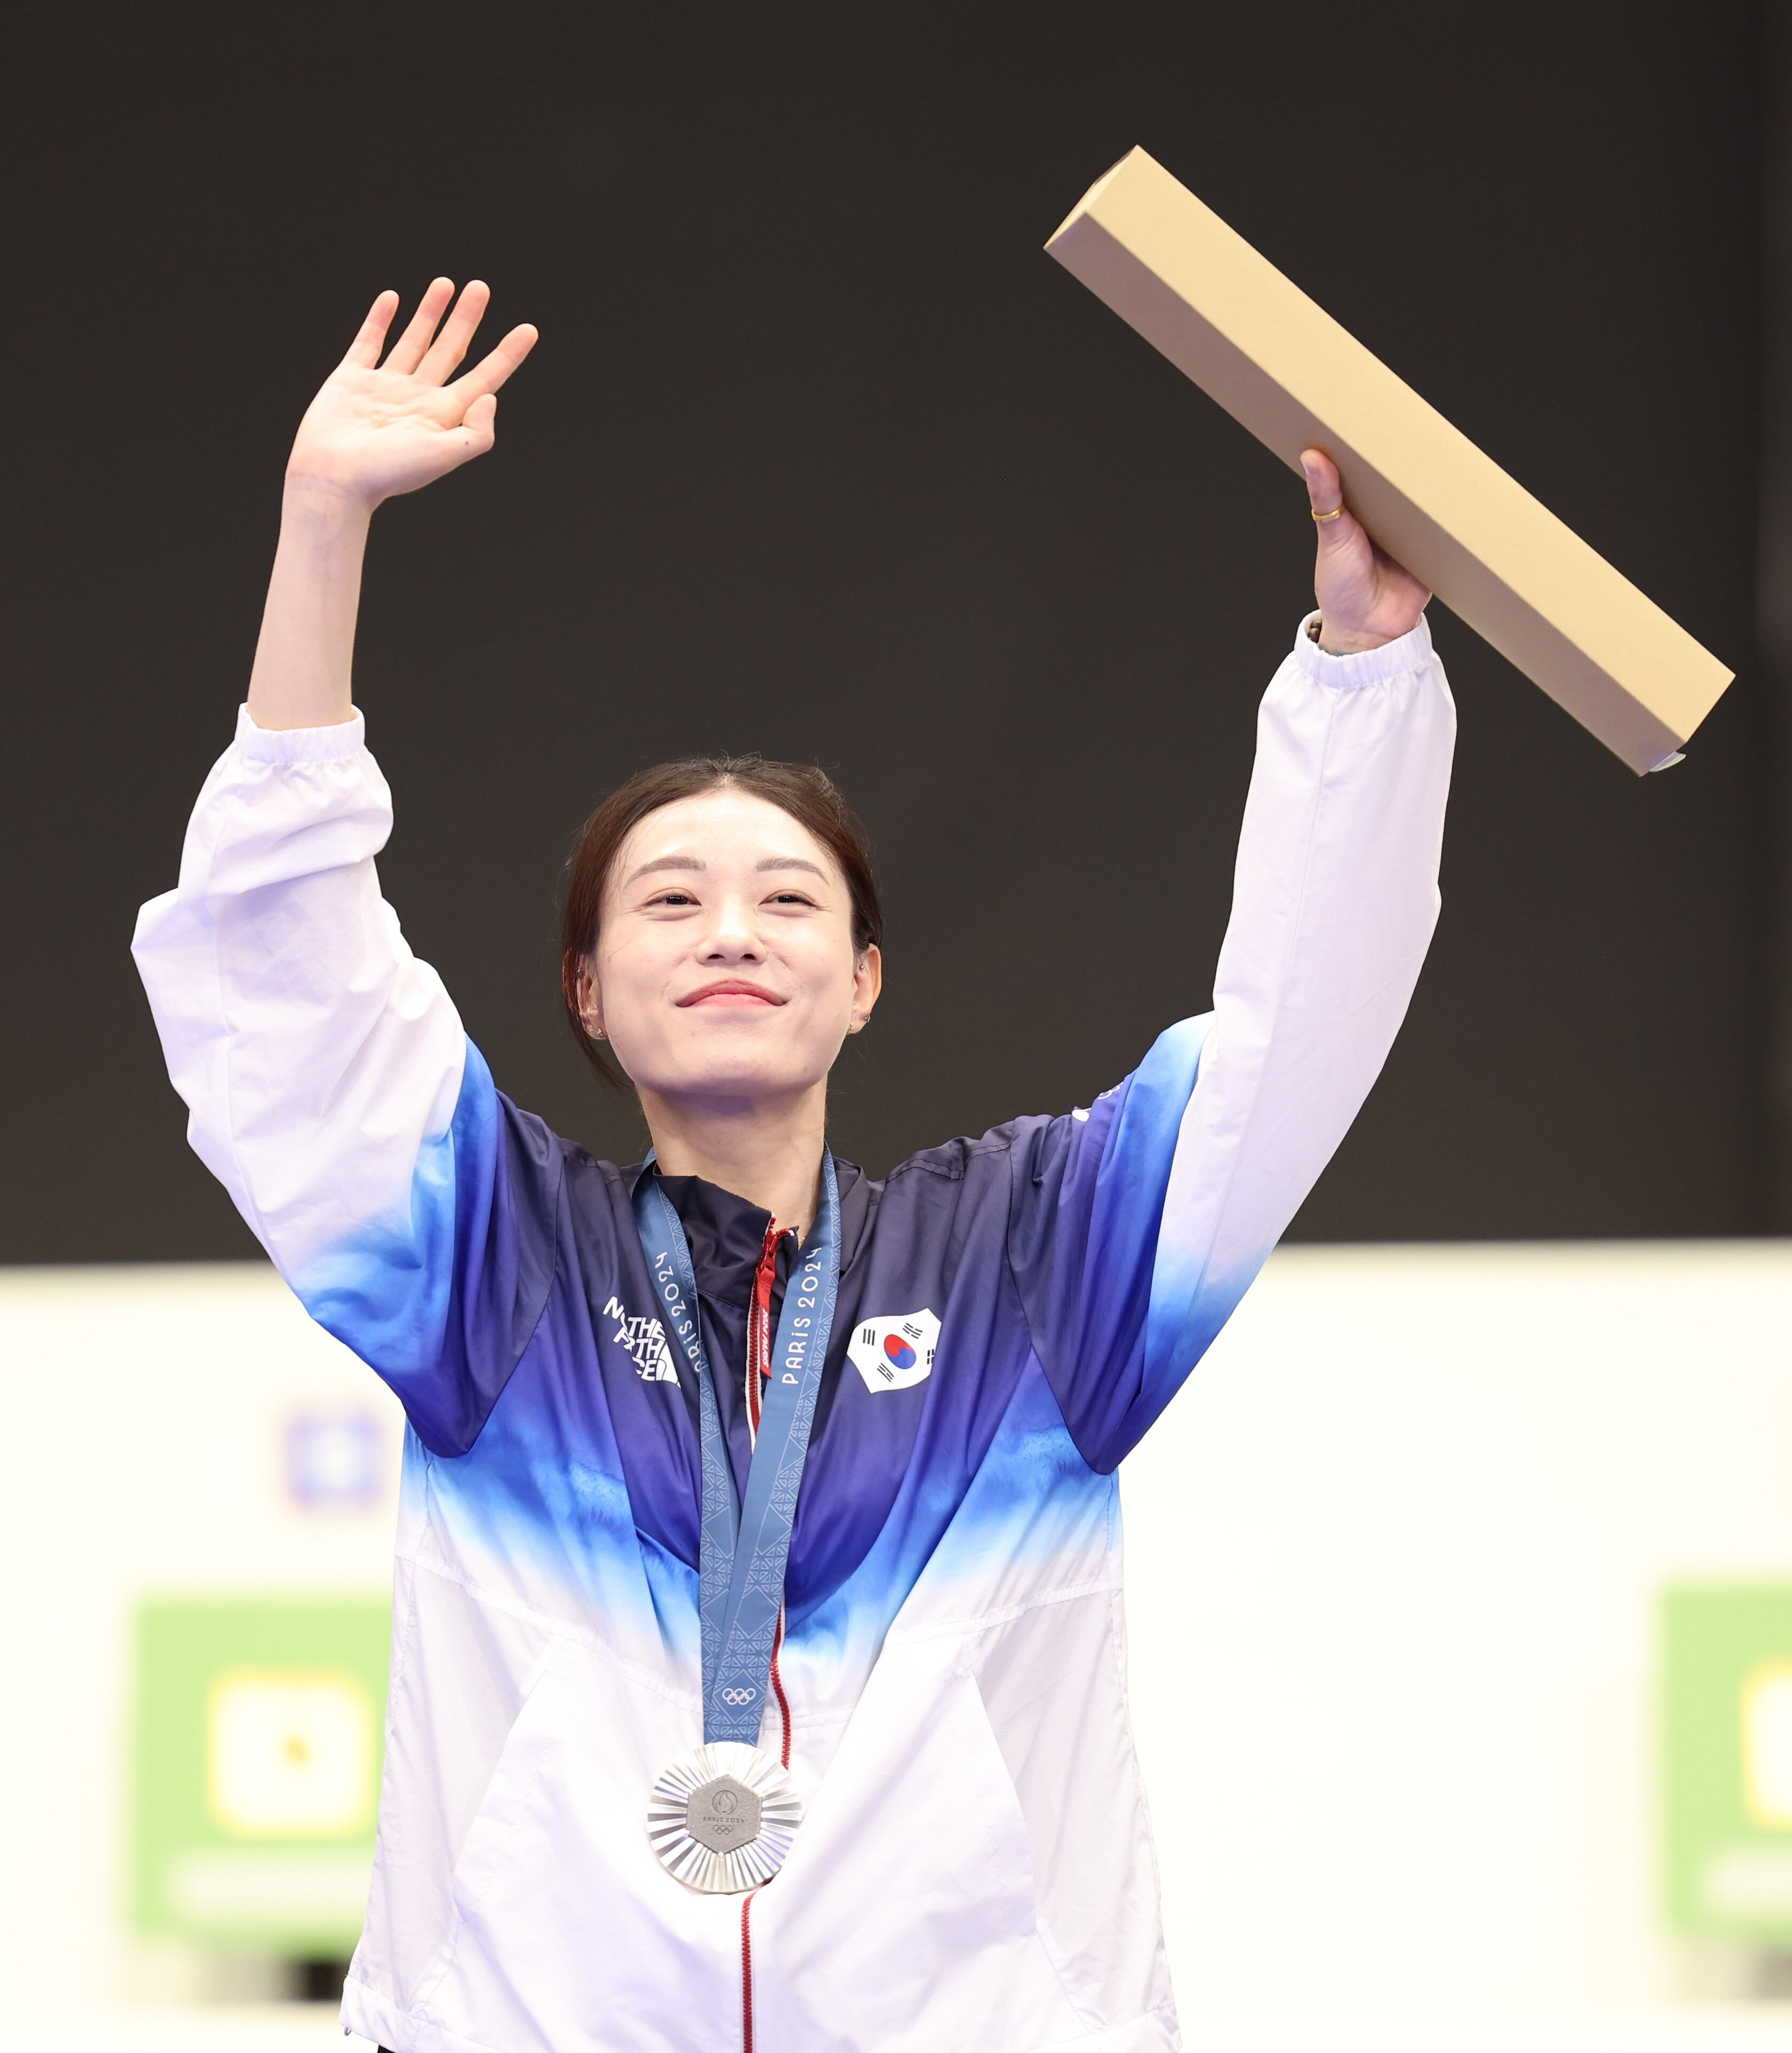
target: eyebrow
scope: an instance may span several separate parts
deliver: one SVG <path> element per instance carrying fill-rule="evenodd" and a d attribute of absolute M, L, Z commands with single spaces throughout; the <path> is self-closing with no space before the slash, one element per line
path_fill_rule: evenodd
<path fill-rule="evenodd" d="M 652 873 L 670 871 L 704 872 L 708 869 L 704 860 L 693 856 L 669 855 L 653 859 L 637 868 L 625 881 L 628 885 Z M 774 856 L 760 859 L 755 866 L 757 872 L 793 869 L 803 869 L 825 880 L 826 873 L 816 862 L 793 856 Z"/>
<path fill-rule="evenodd" d="M 704 871 L 708 866 L 700 858 L 669 855 L 651 860 L 637 867 L 625 881 L 629 884 L 649 873 L 671 870 Z"/>

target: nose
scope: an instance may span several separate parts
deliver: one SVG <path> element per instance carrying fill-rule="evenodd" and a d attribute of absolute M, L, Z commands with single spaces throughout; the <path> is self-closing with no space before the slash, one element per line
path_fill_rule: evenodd
<path fill-rule="evenodd" d="M 705 962 L 734 964 L 763 960 L 765 952 L 754 915 L 755 908 L 749 899 L 740 894 L 724 893 L 716 903 L 713 921 L 704 938 L 700 954 Z"/>

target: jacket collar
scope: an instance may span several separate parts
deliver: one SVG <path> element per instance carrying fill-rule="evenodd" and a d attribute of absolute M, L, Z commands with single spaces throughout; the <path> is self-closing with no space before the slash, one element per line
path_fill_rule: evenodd
<path fill-rule="evenodd" d="M 661 1175 L 656 1166 L 643 1161 L 623 1172 L 631 1199 L 644 1176 L 655 1174 L 684 1227 L 699 1293 L 744 1307 L 771 1215 L 740 1196 L 700 1177 Z M 856 1258 L 872 1207 L 872 1187 L 861 1168 L 836 1155 L 834 1158 L 841 1207 L 843 1268 Z"/>

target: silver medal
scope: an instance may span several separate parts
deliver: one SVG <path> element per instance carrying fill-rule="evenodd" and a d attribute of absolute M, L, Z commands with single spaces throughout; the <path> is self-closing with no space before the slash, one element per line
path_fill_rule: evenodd
<path fill-rule="evenodd" d="M 788 1774 L 774 1755 L 741 1742 L 720 1741 L 707 1744 L 663 1770 L 651 1793 L 648 1816 L 649 1839 L 658 1858 L 676 1878 L 693 1889 L 710 1893 L 742 1893 L 759 1886 L 778 1871 L 787 1856 L 802 1817 L 802 1804 Z"/>

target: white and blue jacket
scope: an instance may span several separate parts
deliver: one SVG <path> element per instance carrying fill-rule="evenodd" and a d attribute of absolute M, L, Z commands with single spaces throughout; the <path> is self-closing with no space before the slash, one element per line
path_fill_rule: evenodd
<path fill-rule="evenodd" d="M 1154 1855 L 1127 1723 L 1116 1468 L 1202 1356 L 1352 1121 L 1403 1017 L 1431 935 L 1455 716 L 1424 624 L 1381 650 L 1331 658 L 1303 634 L 1267 693 L 1212 1012 L 1163 1033 L 1131 1076 L 1084 1111 L 1025 1119 L 914 1156 L 878 1184 L 842 1164 L 843 1282 L 790 1556 L 782 1672 L 805 1819 L 786 1866 L 752 1904 L 752 1986 L 759 2053 L 1155 2053 L 1178 2042 L 1161 1937 Z M 652 1781 L 701 1739 L 698 1615 L 699 1440 L 688 1367 L 659 1347 L 626 1171 L 590 1157 L 502 1095 L 434 972 L 411 954 L 374 874 L 391 805 L 361 726 L 264 732 L 243 715 L 192 816 L 177 889 L 143 908 L 134 947 L 194 1142 L 311 1313 L 386 1378 L 408 1414 L 378 1855 L 343 2022 L 401 2053 L 738 2053 L 742 2039 L 740 1899 L 690 1892 L 657 1863 L 644 1828 Z M 693 1245 L 712 1362 L 739 1368 L 739 1258 L 756 1254 L 764 1215 L 700 1186 L 676 1194 Z M 855 1335 L 922 1312 L 939 1321 L 931 1372 L 890 1380 L 849 1358 Z M 742 1467 L 746 1427 L 723 1373 L 724 1416 Z"/>

